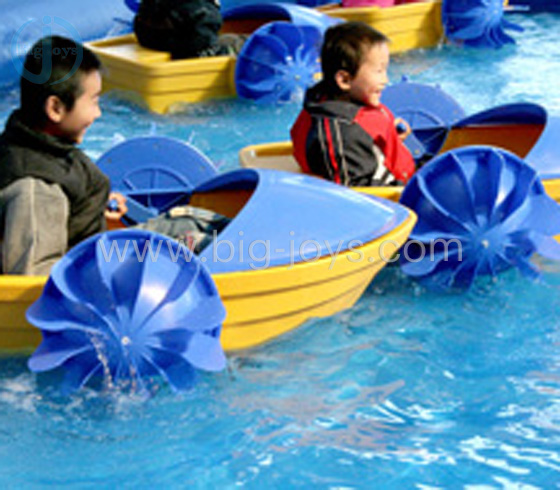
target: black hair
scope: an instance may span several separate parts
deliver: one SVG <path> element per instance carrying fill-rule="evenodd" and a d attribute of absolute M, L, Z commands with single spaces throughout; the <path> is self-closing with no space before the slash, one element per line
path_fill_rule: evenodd
<path fill-rule="evenodd" d="M 45 103 L 51 95 L 57 96 L 62 102 L 67 110 L 71 111 L 76 100 L 83 92 L 81 81 L 83 75 L 101 69 L 101 63 L 94 53 L 77 41 L 58 36 L 47 36 L 36 42 L 26 55 L 23 72 L 20 79 L 20 100 L 22 115 L 31 126 L 43 127 L 47 121 L 47 116 L 45 112 Z"/>
<path fill-rule="evenodd" d="M 340 70 L 346 70 L 352 78 L 357 74 L 367 50 L 377 44 L 389 43 L 389 38 L 364 22 L 353 21 L 338 24 L 331 27 L 326 31 L 321 52 L 321 60 L 323 76 L 323 86 L 329 96 L 339 95 L 341 91 L 336 82 L 335 75 Z"/>

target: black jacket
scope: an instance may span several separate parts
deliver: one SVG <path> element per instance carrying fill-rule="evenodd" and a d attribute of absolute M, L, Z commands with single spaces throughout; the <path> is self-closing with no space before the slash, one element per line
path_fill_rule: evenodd
<path fill-rule="evenodd" d="M 55 137 L 33 130 L 23 122 L 19 111 L 15 111 L 10 117 L 0 138 L 0 190 L 25 177 L 32 177 L 50 184 L 58 184 L 68 199 L 70 207 L 70 214 L 68 224 L 68 244 L 69 248 L 93 234 L 104 231 L 106 226 L 104 215 L 110 188 L 109 180 L 83 152 L 72 144 Z"/>

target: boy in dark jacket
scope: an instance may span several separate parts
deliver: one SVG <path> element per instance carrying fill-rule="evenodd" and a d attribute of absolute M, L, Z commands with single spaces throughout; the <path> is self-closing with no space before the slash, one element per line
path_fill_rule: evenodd
<path fill-rule="evenodd" d="M 381 94 L 388 82 L 387 71 L 389 60 L 388 39 L 381 33 L 361 22 L 347 22 L 330 27 L 326 33 L 321 54 L 323 80 L 307 91 L 303 109 L 291 130 L 295 157 L 304 172 L 312 173 L 341 184 L 349 186 L 393 185 L 407 182 L 416 170 L 413 158 L 397 134 L 394 117 L 388 108 L 380 102 Z"/>
<path fill-rule="evenodd" d="M 109 180 L 76 145 L 81 143 L 88 128 L 101 115 L 99 100 L 101 88 L 100 63 L 93 53 L 75 41 L 53 35 L 38 41 L 27 54 L 21 79 L 21 105 L 10 116 L 0 137 L 0 271 L 5 274 L 47 274 L 52 266 L 68 249 L 91 235 L 105 230 L 106 219 L 118 221 L 126 211 L 125 198 L 118 194 L 109 195 Z M 119 211 L 105 210 L 109 196 L 119 202 Z"/>

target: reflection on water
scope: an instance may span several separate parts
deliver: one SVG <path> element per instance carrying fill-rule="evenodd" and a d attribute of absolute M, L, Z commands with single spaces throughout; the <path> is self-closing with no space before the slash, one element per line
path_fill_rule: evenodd
<path fill-rule="evenodd" d="M 144 401 L 113 392 L 101 393 L 87 389 L 69 399 L 60 398 L 50 383 L 25 372 L 24 360 L 2 360 L 0 381 L 0 477 L 16 483 L 45 482 L 56 484 L 79 482 L 86 464 L 92 479 L 110 476 L 116 482 L 133 486 L 163 475 L 169 484 L 186 481 L 195 488 L 229 486 L 236 482 L 256 488 L 282 481 L 282 485 L 371 488 L 408 488 L 415 483 L 450 488 L 457 484 L 525 485 L 529 488 L 546 488 L 560 465 L 559 402 L 560 381 L 558 276 L 558 265 L 542 262 L 546 272 L 541 283 L 530 283 L 511 270 L 491 283 L 480 282 L 470 294 L 438 295 L 421 290 L 395 268 L 384 271 L 354 308 L 329 319 L 316 320 L 297 331 L 261 348 L 230 356 L 228 372 L 203 376 L 200 386 L 186 395 L 174 395 L 163 384 L 154 398 Z M 32 457 L 33 469 L 28 471 L 29 448 L 40 441 L 42 450 Z M 56 464 L 57 457 L 69 462 L 63 467 Z M 376 487 L 381 478 L 387 485 Z"/>

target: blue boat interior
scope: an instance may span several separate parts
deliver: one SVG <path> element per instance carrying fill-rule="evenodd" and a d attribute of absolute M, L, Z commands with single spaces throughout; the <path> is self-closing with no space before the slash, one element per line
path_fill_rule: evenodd
<path fill-rule="evenodd" d="M 354 192 L 336 184 L 305 175 L 265 170 L 243 169 L 221 175 L 203 184 L 192 192 L 191 204 L 211 209 L 232 218 L 231 223 L 220 233 L 216 247 L 223 243 L 231 244 L 235 259 L 227 261 L 212 260 L 216 250 L 213 246 L 201 251 L 200 258 L 205 261 L 212 273 L 222 273 L 246 270 L 257 267 L 284 266 L 332 255 L 335 250 L 339 252 L 358 248 L 362 245 L 382 236 L 408 219 L 409 212 L 398 204 Z M 241 256 L 252 260 L 239 260 Z"/>

